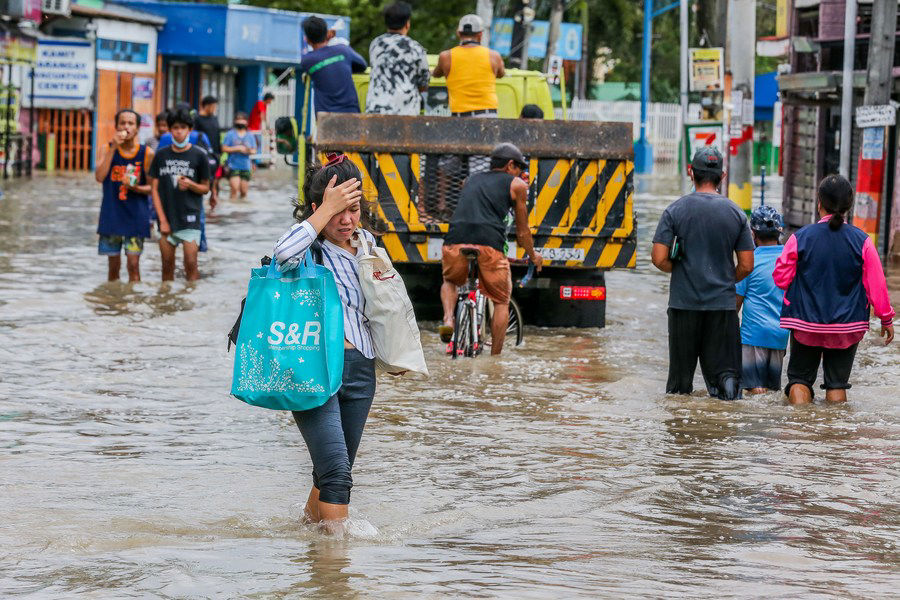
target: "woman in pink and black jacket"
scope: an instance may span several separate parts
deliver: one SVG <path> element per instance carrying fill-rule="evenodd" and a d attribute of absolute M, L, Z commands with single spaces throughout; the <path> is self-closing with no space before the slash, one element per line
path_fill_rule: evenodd
<path fill-rule="evenodd" d="M 894 316 L 881 263 L 871 238 L 859 228 L 845 223 L 845 216 L 853 202 L 854 193 L 850 181 L 839 175 L 829 175 L 820 182 L 818 189 L 819 222 L 802 228 L 789 238 L 776 264 L 773 275 L 776 286 L 786 291 L 780 321 L 782 328 L 791 330 L 790 357 L 787 371 L 788 381 L 785 392 L 793 404 L 810 403 L 814 396 L 813 389 L 820 362 L 823 366 L 826 401 L 844 403 L 857 346 L 869 328 L 869 306 L 881 320 L 881 334 L 889 345 L 894 335 L 892 322 Z"/>

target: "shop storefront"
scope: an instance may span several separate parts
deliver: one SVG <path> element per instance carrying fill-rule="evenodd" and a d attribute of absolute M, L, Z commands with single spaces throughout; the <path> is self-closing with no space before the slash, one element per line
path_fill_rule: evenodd
<path fill-rule="evenodd" d="M 115 131 L 114 115 L 121 109 L 133 109 L 141 115 L 140 139 L 144 141 L 153 135 L 154 117 L 161 103 L 162 92 L 158 86 L 157 68 L 160 63 L 157 48 L 158 29 L 165 24 L 166 18 L 110 3 L 94 3 L 90 5 L 72 4 L 70 16 L 56 19 L 43 27 L 46 38 L 41 40 L 41 48 L 47 48 L 45 59 L 39 67 L 38 81 L 49 87 L 56 81 L 64 90 L 59 93 L 48 92 L 35 99 L 40 110 L 39 123 L 44 152 L 43 163 L 48 168 L 53 166 L 65 170 L 90 170 L 98 158 L 98 150 L 106 145 Z"/>
<path fill-rule="evenodd" d="M 29 109 L 23 109 L 23 105 L 30 106 L 30 97 L 33 92 L 32 77 L 35 63 L 37 42 L 35 37 L 25 33 L 14 26 L 0 23 L 0 170 L 4 179 L 12 175 L 31 174 L 34 137 L 32 130 L 33 112 Z"/>

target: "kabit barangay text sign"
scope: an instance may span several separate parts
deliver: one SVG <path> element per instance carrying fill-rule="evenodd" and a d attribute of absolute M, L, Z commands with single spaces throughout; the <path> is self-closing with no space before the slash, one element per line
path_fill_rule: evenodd
<path fill-rule="evenodd" d="M 74 40 L 59 40 L 43 39 L 38 42 L 37 59 L 35 71 L 34 106 L 40 108 L 93 108 L 92 98 L 94 89 L 95 67 L 95 55 L 93 45 L 90 41 Z"/>

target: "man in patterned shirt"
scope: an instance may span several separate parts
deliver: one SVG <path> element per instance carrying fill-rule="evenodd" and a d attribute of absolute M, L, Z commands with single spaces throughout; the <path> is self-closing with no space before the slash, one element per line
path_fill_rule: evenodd
<path fill-rule="evenodd" d="M 421 92 L 427 91 L 430 75 L 425 49 L 407 35 L 410 28 L 411 7 L 407 2 L 399 1 L 387 7 L 383 12 L 388 32 L 377 37 L 370 44 L 371 75 L 366 104 L 366 113 L 405 115 L 419 115 L 421 110 Z"/>

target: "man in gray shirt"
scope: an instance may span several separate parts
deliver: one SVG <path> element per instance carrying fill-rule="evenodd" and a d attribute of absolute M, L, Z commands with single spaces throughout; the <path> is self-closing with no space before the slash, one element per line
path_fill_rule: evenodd
<path fill-rule="evenodd" d="M 696 190 L 673 203 L 662 213 L 653 241 L 652 262 L 660 270 L 671 274 L 668 316 L 669 342 L 669 369 L 666 393 L 689 394 L 693 391 L 693 380 L 698 358 L 709 395 L 730 400 L 740 397 L 741 343 L 736 304 L 735 284 L 753 272 L 754 245 L 746 216 L 732 201 L 717 192 L 724 174 L 722 155 L 716 148 L 707 146 L 698 150 L 688 168 Z"/>

